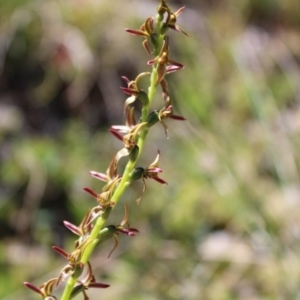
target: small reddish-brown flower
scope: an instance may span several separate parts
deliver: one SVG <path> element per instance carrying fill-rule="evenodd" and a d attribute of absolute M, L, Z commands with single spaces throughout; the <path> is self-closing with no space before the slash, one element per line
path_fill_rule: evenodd
<path fill-rule="evenodd" d="M 118 175 L 117 168 L 119 160 L 124 156 L 127 156 L 130 152 L 125 148 L 119 151 L 114 157 L 111 162 L 105 174 L 94 171 L 90 171 L 91 176 L 97 179 L 107 182 L 107 183 L 103 188 L 101 193 L 99 194 L 89 188 L 85 187 L 84 190 L 94 197 L 97 201 L 100 207 L 100 210 L 95 208 L 93 210 L 93 213 L 95 213 L 95 209 L 99 212 L 103 209 L 103 210 L 108 207 L 112 207 L 114 204 L 110 200 L 112 194 L 114 190 L 117 186 L 121 179 L 121 175 Z M 94 217 L 91 219 L 94 219 L 95 215 Z"/>
<path fill-rule="evenodd" d="M 122 76 L 122 79 L 126 80 L 127 85 L 127 89 L 126 87 L 120 87 L 122 91 L 131 96 L 126 101 L 124 106 L 124 110 L 125 112 L 129 104 L 133 103 L 136 99 L 139 99 L 142 103 L 143 105 L 147 105 L 149 101 L 148 96 L 145 91 L 139 88 L 139 82 L 141 78 L 152 73 L 148 72 L 143 72 L 138 75 L 134 81 L 129 81 L 128 77 Z"/>
<path fill-rule="evenodd" d="M 154 17 L 150 17 L 142 24 L 139 30 L 135 29 L 125 29 L 125 31 L 129 33 L 137 36 L 141 36 L 145 38 L 142 44 L 144 48 L 148 54 L 151 54 L 151 49 L 150 51 L 149 42 L 152 46 L 156 47 L 157 45 L 157 35 L 154 31 L 154 27 L 153 25 L 154 21 Z"/>
<path fill-rule="evenodd" d="M 166 37 L 164 41 L 164 43 L 160 53 L 158 56 L 151 60 L 146 64 L 150 65 L 157 64 L 157 72 L 158 76 L 156 84 L 159 84 L 164 78 L 166 74 L 177 71 L 178 70 L 183 68 L 185 67 L 181 64 L 170 59 L 169 58 L 169 51 L 168 38 Z"/>
<path fill-rule="evenodd" d="M 121 149 L 121 150 L 117 152 L 117 153 L 112 160 L 107 170 L 106 169 L 106 174 L 97 172 L 98 171 L 90 171 L 90 175 L 95 178 L 105 182 L 110 183 L 114 181 L 114 180 L 118 180 L 122 177 L 119 175 L 118 176 L 117 167 L 118 163 L 121 158 L 128 155 L 129 154 L 127 150 L 125 149 Z"/>
<path fill-rule="evenodd" d="M 141 167 L 136 168 L 131 172 L 130 177 L 131 182 L 136 181 L 134 180 L 142 179 L 143 184 L 143 188 L 140 197 L 135 201 L 139 204 L 140 201 L 143 195 L 146 190 L 146 186 L 145 179 L 150 178 L 162 184 L 167 184 L 167 182 L 158 176 L 160 172 L 161 174 L 162 170 L 162 169 L 158 167 L 159 157 L 160 157 L 160 153 L 158 150 L 158 154 L 153 162 L 154 163 L 151 163 L 149 167 L 145 169 Z"/>
<path fill-rule="evenodd" d="M 139 133 L 139 132 L 143 126 L 144 127 L 147 123 L 148 122 L 141 122 L 130 129 L 126 135 L 122 136 L 119 131 L 119 129 L 113 128 L 111 127 L 109 131 L 116 137 L 124 143 L 125 149 L 127 149 L 129 151 L 136 145 L 136 141 L 138 137 Z"/>
<path fill-rule="evenodd" d="M 184 117 L 177 115 L 176 116 L 173 112 L 173 107 L 171 103 L 169 96 L 166 103 L 166 104 L 158 113 L 160 123 L 163 125 L 165 132 L 165 133 L 168 138 L 168 128 L 163 119 L 170 118 L 170 119 L 179 120 L 181 121 L 186 120 Z"/>
<path fill-rule="evenodd" d="M 91 196 L 95 198 L 98 204 L 98 205 L 92 208 L 90 212 L 91 217 L 89 221 L 90 223 L 89 223 L 91 227 L 94 225 L 90 224 L 99 216 L 104 213 L 107 209 L 113 207 L 115 203 L 114 202 L 110 200 L 114 189 L 114 187 L 110 188 L 112 189 L 105 190 L 101 193 L 99 194 L 92 190 L 92 189 L 85 187 L 83 190 L 90 194 Z M 88 237 L 88 233 L 86 233 L 83 239 L 81 238 L 77 241 L 84 240 L 87 235 Z M 116 185 L 116 181 L 113 181 L 112 184 Z M 111 185 L 107 184 L 104 188 Z"/>
<path fill-rule="evenodd" d="M 173 12 L 170 8 L 165 2 L 165 0 L 161 0 L 161 2 L 157 10 L 158 14 L 161 16 L 161 20 L 166 12 L 167 13 L 167 17 L 165 22 L 161 29 L 161 33 L 163 34 L 166 32 L 168 28 L 170 28 L 176 31 L 181 32 L 186 35 L 189 36 L 186 32 L 185 32 L 176 24 L 177 18 L 181 13 L 183 11 L 185 7 L 182 7 L 175 12 Z"/>
<path fill-rule="evenodd" d="M 129 107 L 131 108 L 127 109 L 126 120 L 126 124 L 124 125 L 115 125 L 111 126 L 111 130 L 120 134 L 121 137 L 121 134 L 125 134 L 129 133 L 132 128 L 136 126 L 136 122 L 134 112 L 134 107 Z"/>
<path fill-rule="evenodd" d="M 162 172 L 162 169 L 158 167 L 159 160 L 160 156 L 160 152 L 158 150 L 158 153 L 154 161 L 150 164 L 148 168 L 144 170 L 143 174 L 143 178 L 149 178 L 153 179 L 162 184 L 167 184 L 167 182 L 159 177 L 158 175 Z"/>
<path fill-rule="evenodd" d="M 127 206 L 125 203 L 124 208 L 125 206 L 125 211 L 123 219 L 120 224 L 116 226 L 114 225 L 109 225 L 99 231 L 98 236 L 98 243 L 101 243 L 112 237 L 114 238 L 115 243 L 113 248 L 110 252 L 108 256 L 108 258 L 109 258 L 118 245 L 118 234 L 121 233 L 130 236 L 135 236 L 135 233 L 139 232 L 137 229 L 129 227 L 128 218 L 129 215 Z"/>
<path fill-rule="evenodd" d="M 75 234 L 79 236 L 79 239 L 75 242 L 75 246 L 76 248 L 82 243 L 86 240 L 93 228 L 93 226 L 92 222 L 94 218 L 93 213 L 92 211 L 88 211 L 84 217 L 82 221 L 79 226 L 77 226 L 67 221 L 63 221 L 63 222 L 65 226 L 66 227 Z"/>
<path fill-rule="evenodd" d="M 34 285 L 30 283 L 26 282 L 23 283 L 26 287 L 37 293 L 45 300 L 57 300 L 57 298 L 51 294 L 53 289 L 57 284 L 57 282 L 58 278 L 53 278 L 44 283 L 39 287 L 37 287 Z"/>
<path fill-rule="evenodd" d="M 109 207 L 113 207 L 114 203 L 111 202 L 110 199 L 114 189 L 116 185 L 116 181 L 114 181 L 114 186 L 111 187 L 111 189 L 105 190 L 103 191 L 99 194 L 92 190 L 92 189 L 85 187 L 83 190 L 85 191 L 95 198 L 100 208 L 99 212 L 104 210 Z M 95 216 L 93 216 L 93 219 L 95 219 Z M 93 212 L 94 214 L 94 211 Z"/>
<path fill-rule="evenodd" d="M 71 253 L 70 254 L 68 253 L 63 249 L 57 246 L 52 246 L 53 251 L 54 250 L 68 260 L 68 262 L 72 265 L 80 265 L 80 267 L 84 267 L 83 266 L 80 261 L 81 256 L 82 252 L 82 250 L 78 248 L 77 248 Z"/>
<path fill-rule="evenodd" d="M 83 293 L 84 297 L 84 300 L 89 300 L 89 298 L 86 293 L 86 289 L 87 290 L 90 288 L 107 288 L 111 285 L 101 283 L 96 281 L 94 276 L 92 270 L 90 263 L 88 262 L 87 264 L 88 270 L 86 274 L 82 280 L 78 281 L 74 287 L 73 291 L 72 289 L 71 298 L 72 298 L 79 294 L 79 293 Z"/>
<path fill-rule="evenodd" d="M 128 217 L 129 219 L 129 213 L 128 208 L 126 204 L 124 204 L 124 215 L 123 219 L 119 225 L 115 227 L 116 233 L 121 233 L 130 236 L 135 236 L 135 233 L 139 232 L 138 230 L 129 226 Z"/>
<path fill-rule="evenodd" d="M 58 278 L 57 277 L 56 285 L 59 285 L 64 278 L 75 273 L 79 276 L 81 275 L 84 265 L 81 261 L 81 258 L 83 253 L 90 241 L 86 240 L 80 244 L 74 251 L 69 254 L 63 249 L 57 246 L 52 246 L 53 251 L 54 250 L 65 258 L 67 259 L 68 263 L 69 264 L 64 267 L 63 267 Z"/>
<path fill-rule="evenodd" d="M 168 99 L 165 106 L 159 111 L 156 111 L 156 110 L 150 113 L 147 119 L 147 126 L 150 127 L 159 122 L 163 125 L 165 132 L 166 137 L 168 137 L 168 128 L 164 121 L 164 119 L 168 118 L 181 121 L 186 120 L 184 117 L 177 115 L 176 116 L 173 112 L 173 107 L 169 98 Z"/>
<path fill-rule="evenodd" d="M 179 32 L 181 32 L 187 36 L 190 36 L 184 31 L 176 24 L 177 18 L 181 13 L 184 9 L 186 7 L 182 7 L 179 9 L 174 13 L 170 11 L 167 11 L 167 16 L 168 14 L 165 24 L 164 22 L 164 26 L 165 26 Z"/>

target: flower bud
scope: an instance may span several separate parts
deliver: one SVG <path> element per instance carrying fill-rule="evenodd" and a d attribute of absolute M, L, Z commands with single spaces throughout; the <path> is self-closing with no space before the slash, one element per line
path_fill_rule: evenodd
<path fill-rule="evenodd" d="M 165 0 L 161 0 L 161 2 L 157 9 L 157 12 L 161 18 L 162 19 L 163 19 L 164 13 L 169 11 L 170 10 L 168 6 L 166 5 Z"/>

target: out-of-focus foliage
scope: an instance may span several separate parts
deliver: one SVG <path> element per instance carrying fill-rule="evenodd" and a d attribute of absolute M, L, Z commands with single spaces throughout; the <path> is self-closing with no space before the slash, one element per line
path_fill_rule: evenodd
<path fill-rule="evenodd" d="M 134 202 L 143 187 L 137 183 L 123 198 L 130 208 L 130 225 L 139 228 L 140 234 L 132 239 L 120 236 L 120 246 L 111 259 L 106 259 L 114 243 L 110 241 L 95 253 L 93 260 L 99 281 L 112 284 L 109 289 L 89 295 L 91 299 L 210 299 L 214 300 L 295 299 L 300 297 L 299 279 L 300 273 L 300 186 L 299 181 L 300 135 L 300 4 L 296 1 L 242 0 L 208 1 L 184 0 L 185 9 L 177 23 L 193 37 L 189 38 L 171 31 L 172 58 L 185 64 L 184 70 L 168 76 L 170 88 L 180 114 L 188 118 L 186 122 L 169 121 L 170 139 L 165 140 L 163 128 L 157 125 L 149 135 L 147 150 L 140 163 L 148 166 L 156 154 L 157 148 L 161 149 L 161 166 L 164 170 L 163 177 L 168 183 L 167 188 L 148 181 L 146 194 L 139 206 Z M 123 32 L 124 27 L 137 28 L 155 9 L 157 1 L 53 0 L 2 0 L 0 4 L 0 236 L 0 299 L 31 299 L 32 295 L 22 287 L 22 281 L 32 281 L 37 285 L 59 272 L 62 262 L 50 249 L 53 244 L 68 247 L 74 240 L 61 225 L 64 219 L 78 224 L 85 211 L 95 203 L 81 191 L 86 185 L 100 191 L 100 185 L 87 174 L 89 170 L 105 171 L 111 158 L 121 145 L 106 130 L 110 125 L 123 123 L 122 111 L 125 98 L 120 90 L 122 74 L 132 79 L 140 72 L 146 70 L 148 57 L 141 47 L 141 40 Z M 120 204 L 111 223 L 122 220 L 123 209 Z M 170 6 L 179 8 L 183 1 L 170 1 Z M 156 101 L 161 101 L 159 92 Z"/>

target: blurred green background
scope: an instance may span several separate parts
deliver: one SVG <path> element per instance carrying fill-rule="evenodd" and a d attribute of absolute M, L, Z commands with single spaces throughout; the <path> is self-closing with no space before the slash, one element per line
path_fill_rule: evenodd
<path fill-rule="evenodd" d="M 146 166 L 155 158 L 157 149 L 161 151 L 162 176 L 169 184 L 164 187 L 148 179 L 146 193 L 139 206 L 135 202 L 143 186 L 134 184 L 121 200 L 129 205 L 131 226 L 139 229 L 140 233 L 134 238 L 120 236 L 120 245 L 110 259 L 106 258 L 113 246 L 113 241 L 108 241 L 94 253 L 92 261 L 98 281 L 112 284 L 109 289 L 87 291 L 91 299 L 163 299 L 210 300 L 300 299 L 300 29 L 300 1 L 260 0 L 191 0 L 181 1 L 169 0 L 169 5 L 175 10 L 184 4 L 186 8 L 178 19 L 178 24 L 193 37 L 188 37 L 174 31 L 170 32 L 171 58 L 184 64 L 186 68 L 167 77 L 176 112 L 188 119 L 184 122 L 168 120 L 170 138 L 166 140 L 162 127 L 157 124 L 149 134 L 141 165 Z M 38 285 L 57 275 L 65 262 L 50 249 L 55 244 L 70 250 L 75 239 L 62 225 L 63 219 L 78 224 L 87 209 L 96 204 L 81 188 L 88 186 L 100 192 L 103 183 L 89 177 L 88 170 L 105 171 L 114 153 L 120 149 L 121 144 L 106 131 L 112 124 L 123 124 L 123 104 L 126 97 L 118 87 L 124 85 L 120 77 L 135 78 L 138 73 L 149 69 L 145 62 L 150 59 L 141 46 L 142 39 L 125 33 L 124 28 L 138 28 L 146 18 L 154 14 L 159 1 L 41 0 L 0 0 L 0 242 L 0 298 L 7 300 L 39 298 L 21 285 L 24 280 Z M 119 223 L 123 215 L 123 206 L 119 204 L 108 223 Z M 158 109 L 162 102 L 159 90 L 154 104 Z"/>

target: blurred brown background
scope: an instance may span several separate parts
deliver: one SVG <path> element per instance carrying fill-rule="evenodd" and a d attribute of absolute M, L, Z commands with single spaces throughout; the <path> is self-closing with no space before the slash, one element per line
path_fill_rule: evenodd
<path fill-rule="evenodd" d="M 130 210 L 130 225 L 141 231 L 135 238 L 120 237 L 120 245 L 110 259 L 106 258 L 113 246 L 113 241 L 109 241 L 96 251 L 92 259 L 98 281 L 113 285 L 108 289 L 87 292 L 91 299 L 158 299 L 213 300 L 300 299 L 300 138 L 300 1 L 260 0 L 170 1 L 169 5 L 175 10 L 183 5 L 187 6 L 177 22 L 191 37 L 170 31 L 171 58 L 184 64 L 186 68 L 167 77 L 177 113 L 187 118 L 186 122 L 168 121 L 170 138 L 166 140 L 162 126 L 156 125 L 151 132 L 140 164 L 148 165 L 155 156 L 158 148 L 161 152 L 162 177 L 169 183 L 167 187 L 148 180 L 146 193 L 139 207 L 135 201 L 142 187 L 137 183 L 122 197 Z M 159 1 L 51 0 L 1 0 L 0 5 L 0 252 L 0 298 L 7 300 L 39 298 L 21 285 L 24 280 L 38 285 L 57 274 L 65 262 L 50 249 L 54 244 L 71 249 L 74 238 L 62 225 L 63 219 L 78 224 L 87 209 L 96 203 L 81 190 L 85 185 L 99 191 L 103 184 L 89 177 L 88 170 L 105 171 L 112 156 L 122 145 L 106 131 L 112 124 L 123 124 L 122 108 L 126 97 L 119 87 L 125 84 L 120 77 L 135 78 L 138 73 L 148 70 L 146 62 L 150 58 L 141 47 L 142 39 L 125 33 L 124 28 L 138 28 L 146 18 L 154 14 Z M 122 219 L 123 208 L 120 204 L 110 221 L 117 224 Z M 161 98 L 159 92 L 153 106 L 160 108 Z"/>

